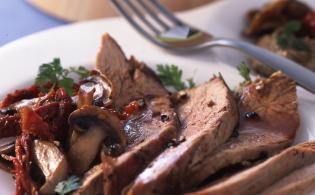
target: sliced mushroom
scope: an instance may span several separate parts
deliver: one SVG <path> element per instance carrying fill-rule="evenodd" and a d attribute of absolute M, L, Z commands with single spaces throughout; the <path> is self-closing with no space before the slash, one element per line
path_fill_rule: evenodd
<path fill-rule="evenodd" d="M 40 169 L 45 177 L 45 182 L 43 186 L 41 186 L 40 191 L 39 189 L 40 194 L 53 194 L 55 188 L 58 183 L 66 178 L 68 174 L 69 167 L 66 159 L 65 156 L 54 143 L 48 141 L 44 141 L 36 140 L 33 143 L 33 158 L 36 164 Z"/>
<path fill-rule="evenodd" d="M 93 96 L 92 94 L 91 104 L 97 106 L 106 106 L 110 104 L 111 102 L 111 90 L 112 92 L 111 86 L 111 82 L 103 75 L 99 72 L 95 70 L 93 71 L 92 71 L 90 76 L 80 85 L 80 91 L 82 91 L 86 94 L 88 94 L 92 92 Z M 80 99 L 83 99 L 79 97 L 78 98 L 78 104 L 80 104 Z M 79 95 L 80 97 L 80 92 Z"/>
<path fill-rule="evenodd" d="M 80 174 L 87 170 L 93 161 L 96 157 L 100 149 L 103 144 L 105 145 L 105 149 L 110 155 L 115 156 L 122 152 L 126 145 L 126 138 L 124 130 L 121 122 L 117 116 L 112 113 L 108 111 L 95 106 L 83 106 L 83 107 L 75 111 L 70 115 L 69 120 L 70 128 L 74 130 L 75 138 L 72 138 L 71 143 L 70 149 L 68 155 L 73 170 L 75 174 Z"/>

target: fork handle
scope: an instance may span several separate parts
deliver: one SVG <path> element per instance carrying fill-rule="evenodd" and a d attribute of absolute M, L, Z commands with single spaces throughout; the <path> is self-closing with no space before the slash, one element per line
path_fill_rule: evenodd
<path fill-rule="evenodd" d="M 221 39 L 216 39 L 210 42 L 208 47 L 217 46 L 221 46 L 233 48 L 242 51 L 255 59 L 267 65 L 276 70 L 280 70 L 296 81 L 299 84 L 313 93 L 315 93 L 315 73 L 304 67 L 286 58 L 276 54 L 267 50 L 246 42 L 237 40 L 223 38 Z"/>

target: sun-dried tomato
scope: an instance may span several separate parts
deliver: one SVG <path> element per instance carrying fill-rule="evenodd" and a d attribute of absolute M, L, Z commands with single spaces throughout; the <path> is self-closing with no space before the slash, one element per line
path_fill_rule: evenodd
<path fill-rule="evenodd" d="M 133 114 L 134 113 L 138 111 L 143 106 L 143 102 L 142 101 L 144 100 L 139 100 L 137 101 L 133 101 L 131 102 L 126 106 L 125 107 L 123 114 L 124 117 L 127 118 Z"/>
<path fill-rule="evenodd" d="M 17 138 L 15 144 L 15 157 L 12 157 L 12 161 L 14 165 L 15 172 L 16 186 L 16 195 L 22 195 L 26 194 L 31 195 L 35 195 L 36 193 L 36 186 L 34 182 L 32 180 L 30 176 L 30 160 L 31 144 L 31 140 L 32 142 L 30 135 L 22 135 Z"/>
<path fill-rule="evenodd" d="M 24 89 L 16 90 L 16 91 L 5 96 L 5 97 L 1 103 L 0 104 L 0 108 L 4 108 L 7 107 L 12 104 L 22 100 L 25 99 L 30 99 L 38 97 L 39 91 L 38 87 L 35 85 L 33 85 L 29 87 Z"/>
<path fill-rule="evenodd" d="M 143 100 L 139 100 L 137 101 L 133 101 L 126 105 L 122 113 L 120 112 L 119 112 L 110 106 L 106 107 L 103 107 L 103 109 L 105 109 L 117 116 L 118 118 L 122 120 L 126 120 L 129 117 L 134 113 L 138 111 L 142 108 L 143 108 L 144 104 Z"/>
<path fill-rule="evenodd" d="M 315 12 L 310 12 L 305 16 L 303 21 L 304 25 L 308 31 L 311 37 L 315 37 Z"/>
<path fill-rule="evenodd" d="M 28 107 L 24 107 L 21 111 L 21 125 L 22 133 L 24 134 L 31 135 L 47 140 L 53 140 L 54 136 L 53 135 L 50 131 L 49 125 L 44 121 L 43 121 L 42 117 L 38 115 L 35 111 Z"/>
<path fill-rule="evenodd" d="M 49 123 L 51 127 L 51 131 L 55 136 L 57 139 L 63 143 L 69 135 L 69 128 L 68 121 L 69 115 L 73 112 L 74 108 L 71 97 L 66 93 L 64 89 L 61 88 L 56 91 L 55 101 L 59 103 L 59 108 L 57 113 L 56 114 Z"/>
<path fill-rule="evenodd" d="M 19 135 L 21 131 L 20 124 L 20 117 L 17 115 L 9 116 L 11 115 L 0 116 L 0 138 L 15 136 Z"/>
<path fill-rule="evenodd" d="M 55 117 L 59 110 L 59 103 L 57 102 L 50 102 L 52 103 L 48 103 L 39 107 L 33 110 L 46 122 L 50 121 L 51 119 Z"/>

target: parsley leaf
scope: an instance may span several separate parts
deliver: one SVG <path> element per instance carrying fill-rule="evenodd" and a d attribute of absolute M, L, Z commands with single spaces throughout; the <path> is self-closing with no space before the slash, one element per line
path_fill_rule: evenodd
<path fill-rule="evenodd" d="M 300 51 L 310 51 L 310 48 L 308 44 L 302 39 L 296 39 L 292 40 L 291 44 L 292 48 L 293 48 Z"/>
<path fill-rule="evenodd" d="M 188 88 L 191 88 L 195 86 L 195 84 L 192 78 L 187 79 L 188 87 L 182 80 L 182 70 L 179 69 L 178 66 L 174 65 L 167 65 L 158 64 L 157 67 L 158 76 L 164 85 L 167 86 L 173 87 L 178 91 Z"/>
<path fill-rule="evenodd" d="M 67 93 L 67 94 L 72 95 L 73 91 L 72 90 L 74 83 L 75 83 L 73 79 L 65 77 L 58 81 L 58 86 L 64 88 Z"/>
<path fill-rule="evenodd" d="M 83 67 L 81 66 L 77 68 L 73 67 L 70 67 L 70 70 L 66 69 L 64 69 L 61 65 L 60 59 L 59 58 L 55 58 L 52 62 L 44 64 L 43 64 L 39 67 L 39 71 L 37 76 L 35 80 L 35 84 L 39 86 L 42 92 L 47 93 L 48 89 L 44 87 L 45 84 L 49 82 L 54 86 L 60 87 L 64 88 L 66 92 L 70 95 L 72 95 L 73 91 L 74 80 L 68 76 L 70 73 L 74 73 L 80 76 L 80 80 L 85 78 L 89 75 L 89 71 Z"/>
<path fill-rule="evenodd" d="M 277 44 L 283 49 L 290 48 L 292 48 L 299 51 L 309 51 L 310 49 L 308 44 L 302 39 L 297 37 L 296 34 L 297 33 L 302 29 L 302 24 L 301 22 L 296 20 L 292 20 L 285 24 L 283 28 L 281 33 L 276 37 Z"/>
<path fill-rule="evenodd" d="M 195 81 L 194 83 L 193 78 L 189 78 L 187 79 L 188 87 L 188 88 L 192 88 L 196 86 Z"/>
<path fill-rule="evenodd" d="M 71 72 L 75 73 L 79 75 L 81 80 L 87 78 L 89 76 L 89 72 L 85 67 L 81 66 L 77 67 L 70 67 L 70 72 Z"/>
<path fill-rule="evenodd" d="M 182 74 L 182 70 L 181 70 L 175 65 L 164 65 L 158 64 L 160 65 L 157 65 L 158 76 L 159 76 L 163 84 L 167 86 L 172 86 L 177 90 L 181 90 L 185 89 L 184 83 L 181 80 Z"/>
<path fill-rule="evenodd" d="M 61 72 L 62 69 L 60 65 L 60 59 L 56 58 L 50 63 L 41 65 L 39 68 L 39 72 L 35 81 L 37 85 L 38 84 L 41 85 L 46 83 L 50 81 L 50 82 L 55 83 L 59 80 L 58 79 L 57 75 L 62 73 Z"/>
<path fill-rule="evenodd" d="M 284 27 L 284 32 L 287 33 L 295 33 L 300 31 L 302 27 L 302 23 L 300 21 L 296 20 L 292 20 L 288 22 L 287 22 Z"/>
<path fill-rule="evenodd" d="M 68 179 L 58 183 L 56 187 L 55 188 L 55 192 L 59 194 L 60 195 L 65 195 L 73 191 L 77 190 L 80 186 L 80 178 L 76 176 L 72 175 L 74 176 L 70 176 Z"/>
<path fill-rule="evenodd" d="M 243 89 L 243 85 L 244 86 L 252 81 L 250 77 L 250 70 L 248 66 L 245 62 L 242 62 L 237 68 L 239 72 L 239 73 L 244 79 L 244 81 L 239 84 L 241 89 L 242 87 Z"/>
<path fill-rule="evenodd" d="M 239 74 L 243 77 L 245 81 L 251 81 L 250 74 L 250 70 L 248 66 L 245 62 L 242 62 L 237 68 L 239 72 Z"/>

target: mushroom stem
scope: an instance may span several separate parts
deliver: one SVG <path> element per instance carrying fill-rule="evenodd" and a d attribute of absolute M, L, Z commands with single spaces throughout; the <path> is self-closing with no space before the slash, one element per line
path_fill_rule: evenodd
<path fill-rule="evenodd" d="M 87 132 L 82 135 L 78 136 L 75 143 L 71 145 L 70 149 L 68 153 L 68 157 L 72 165 L 72 171 L 76 174 L 80 175 L 81 174 L 88 169 L 90 164 L 95 158 L 101 146 L 102 142 L 106 136 L 104 131 L 99 127 L 95 126 L 93 126 Z"/>

